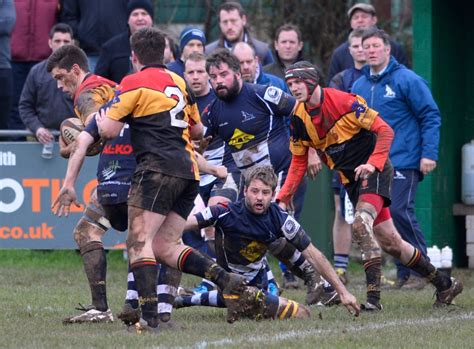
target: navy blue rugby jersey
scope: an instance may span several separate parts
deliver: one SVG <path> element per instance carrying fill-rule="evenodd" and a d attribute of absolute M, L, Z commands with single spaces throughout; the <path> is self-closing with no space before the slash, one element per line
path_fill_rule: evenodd
<path fill-rule="evenodd" d="M 281 237 L 285 237 L 300 251 L 304 251 L 310 243 L 310 238 L 303 231 L 304 238 L 295 239 L 300 229 L 300 225 L 294 218 L 284 211 L 276 203 L 271 203 L 267 212 L 261 215 L 257 215 L 248 210 L 245 204 L 245 198 L 236 202 L 208 207 L 195 215 L 201 229 L 208 226 L 214 225 L 216 229 L 216 252 L 219 263 L 234 271 L 247 274 L 253 271 L 257 273 L 263 266 L 263 258 L 266 253 L 268 245 Z"/>
<path fill-rule="evenodd" d="M 276 87 L 244 83 L 239 95 L 232 100 L 226 102 L 216 98 L 203 113 L 203 118 L 208 124 L 208 134 L 220 136 L 228 147 L 239 170 L 244 171 L 256 165 L 272 165 L 276 173 L 287 171 L 291 160 L 291 155 L 289 149 L 289 134 L 284 118 L 292 113 L 296 102 L 294 98 Z"/>
<path fill-rule="evenodd" d="M 136 160 L 131 143 L 131 135 L 129 125 L 125 123 L 119 135 L 113 139 L 106 142 L 99 157 L 97 172 L 97 179 L 98 181 L 97 192 L 99 203 L 109 205 L 126 202 L 131 183 L 131 179 L 136 167 Z M 95 118 L 92 118 L 91 122 L 86 126 L 85 131 L 89 133 L 97 142 L 100 138 Z"/>

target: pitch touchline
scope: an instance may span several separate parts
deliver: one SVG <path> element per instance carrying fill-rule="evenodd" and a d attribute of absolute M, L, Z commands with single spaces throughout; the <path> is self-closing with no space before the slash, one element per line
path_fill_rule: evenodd
<path fill-rule="evenodd" d="M 291 331 L 257 337 L 238 339 L 231 339 L 227 338 L 210 342 L 204 341 L 197 342 L 190 347 L 202 349 L 213 346 L 232 345 L 248 343 L 272 342 L 297 338 L 299 339 L 310 336 L 335 333 L 342 331 L 349 332 L 358 332 L 370 330 L 378 330 L 391 327 L 400 326 L 407 326 L 425 324 L 430 324 L 460 320 L 474 320 L 474 313 L 469 313 L 456 316 L 452 316 L 421 319 L 398 320 L 381 323 L 367 324 L 361 324 L 358 326 L 353 326 L 353 325 L 335 330 L 327 329 L 320 329 L 297 331 Z"/>

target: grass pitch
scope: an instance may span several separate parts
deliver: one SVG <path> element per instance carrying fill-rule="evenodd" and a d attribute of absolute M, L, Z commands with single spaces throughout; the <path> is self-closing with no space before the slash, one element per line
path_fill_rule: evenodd
<path fill-rule="evenodd" d="M 134 335 L 127 333 L 119 320 L 112 324 L 62 325 L 61 319 L 79 312 L 73 309 L 78 303 L 89 304 L 90 294 L 79 255 L 72 251 L 57 251 L 53 252 L 0 250 L 0 348 L 7 348 L 259 348 L 474 348 L 473 326 L 474 322 L 474 272 L 469 270 L 456 270 L 452 273 L 464 281 L 464 292 L 456 299 L 457 305 L 442 309 L 432 309 L 434 289 L 428 285 L 423 291 L 384 290 L 382 294 L 383 312 L 376 314 L 363 314 L 358 318 L 352 318 L 342 306 L 325 309 L 313 308 L 311 320 L 269 321 L 253 322 L 243 320 L 229 326 L 225 321 L 225 309 L 198 307 L 175 310 L 172 317 L 181 328 L 174 331 L 164 331 L 158 335 Z M 108 253 L 108 287 L 109 305 L 115 314 L 121 309 L 126 289 L 126 263 L 118 250 Z M 351 282 L 348 287 L 360 300 L 364 300 L 363 274 L 360 265 L 353 264 L 350 271 Z M 299 291 L 285 291 L 284 296 L 303 302 L 305 292 Z M 183 284 L 190 286 L 199 280 L 193 277 L 184 277 Z M 279 274 L 275 265 L 274 274 Z"/>

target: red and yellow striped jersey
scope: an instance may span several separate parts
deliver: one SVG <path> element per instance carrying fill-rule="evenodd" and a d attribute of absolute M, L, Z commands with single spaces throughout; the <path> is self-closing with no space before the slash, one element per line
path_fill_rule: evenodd
<path fill-rule="evenodd" d="M 136 73 L 125 77 L 117 89 L 116 95 L 111 105 L 108 115 L 112 119 L 128 123 L 130 127 L 133 147 L 137 158 L 138 170 L 147 169 L 182 178 L 199 180 L 199 171 L 190 138 L 189 129 L 190 124 L 200 122 L 200 116 L 192 95 L 188 91 L 182 78 L 160 66 L 149 66 Z"/>

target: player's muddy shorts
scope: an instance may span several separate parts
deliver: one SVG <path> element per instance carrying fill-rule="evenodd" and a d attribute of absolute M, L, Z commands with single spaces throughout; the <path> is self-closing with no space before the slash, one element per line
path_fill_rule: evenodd
<path fill-rule="evenodd" d="M 148 170 L 140 170 L 133 174 L 131 188 L 128 200 L 128 205 L 141 208 L 150 211 L 166 216 L 169 212 L 173 211 L 186 220 L 194 205 L 194 201 L 199 191 L 199 182 L 194 180 L 165 175 L 165 174 Z"/>
<path fill-rule="evenodd" d="M 391 200 L 391 191 L 393 176 L 393 168 L 391 162 L 387 159 L 382 172 L 376 171 L 367 178 L 361 178 L 356 182 L 352 181 L 345 185 L 347 192 L 352 203 L 355 208 L 358 201 L 359 195 L 369 193 L 380 195 L 384 198 L 384 207 L 390 206 Z"/>

